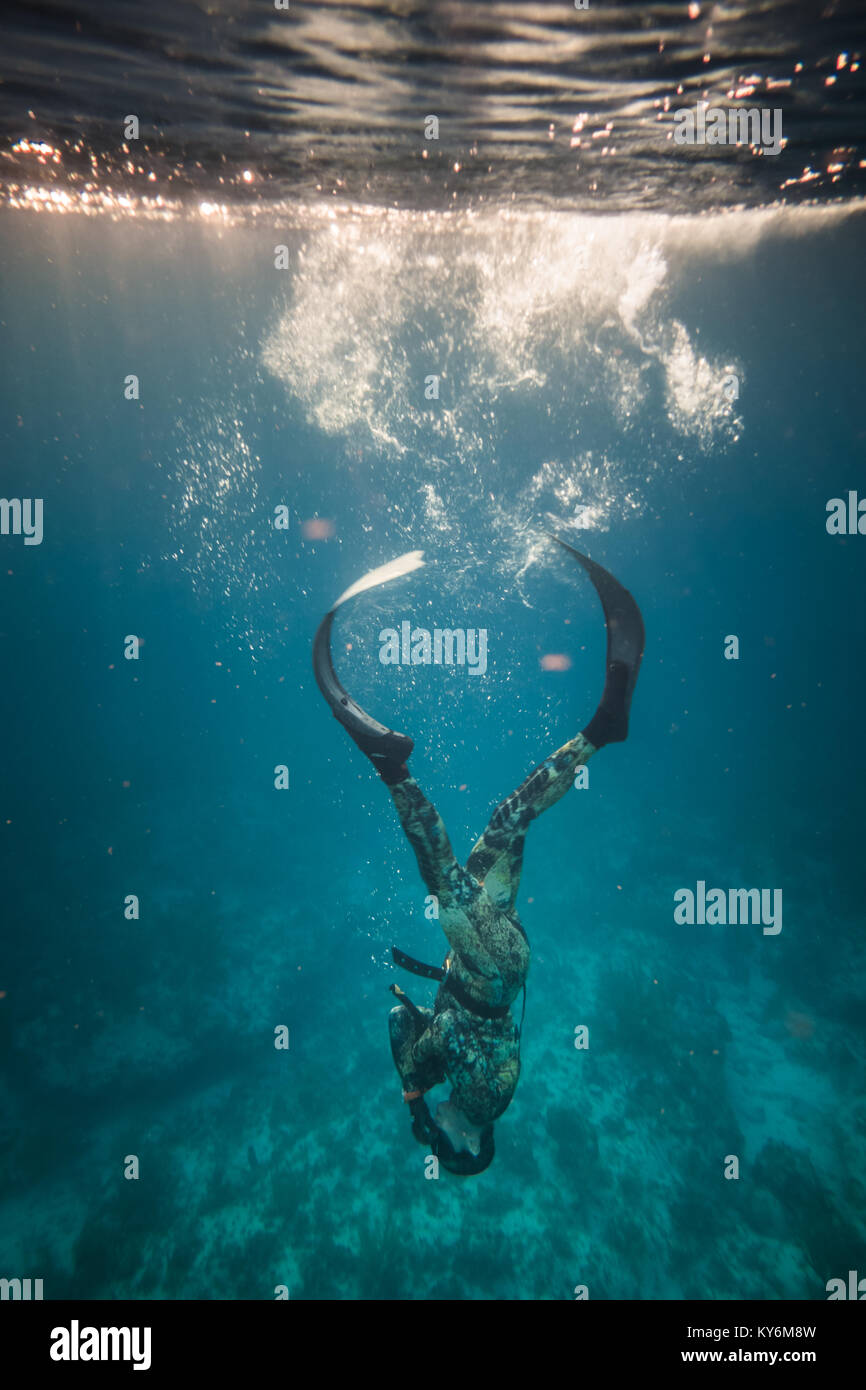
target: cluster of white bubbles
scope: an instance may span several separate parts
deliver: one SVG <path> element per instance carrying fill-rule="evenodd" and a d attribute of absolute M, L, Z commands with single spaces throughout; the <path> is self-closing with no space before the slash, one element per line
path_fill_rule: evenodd
<path fill-rule="evenodd" d="M 697 284 L 703 264 L 749 256 L 761 236 L 786 230 L 785 214 L 770 210 L 689 219 L 639 214 L 608 217 L 548 212 L 426 213 L 344 208 L 302 227 L 261 348 L 261 361 L 316 432 L 336 440 L 383 484 L 395 550 L 433 541 L 471 566 L 495 552 L 504 571 L 521 575 L 545 554 L 536 519 L 553 518 L 573 531 L 609 528 L 645 512 L 656 475 L 694 466 L 702 454 L 728 446 L 742 435 L 745 379 L 735 321 L 720 319 L 714 344 L 697 347 L 697 330 L 683 322 L 683 288 Z M 256 495 L 257 461 L 230 419 L 212 417 L 189 445 L 184 463 L 190 516 L 205 502 L 218 533 L 220 516 Z M 227 594 L 266 592 L 276 577 L 263 547 L 224 556 L 208 552 L 208 533 L 186 531 L 189 566 L 201 585 L 225 582 Z M 358 571 L 388 557 L 358 541 Z"/>

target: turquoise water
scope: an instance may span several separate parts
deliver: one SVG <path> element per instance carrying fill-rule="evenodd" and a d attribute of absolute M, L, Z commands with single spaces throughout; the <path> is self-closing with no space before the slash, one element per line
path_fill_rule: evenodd
<path fill-rule="evenodd" d="M 269 1299 L 283 1285 L 292 1299 L 570 1299 L 581 1284 L 593 1299 L 824 1299 L 827 1280 L 864 1266 L 864 960 L 862 914 L 864 536 L 827 534 L 829 499 L 864 495 L 862 211 L 852 202 L 596 214 L 571 207 L 461 207 L 452 212 L 309 203 L 235 218 L 197 205 L 172 218 L 3 209 L 2 494 L 44 499 L 43 543 L 2 535 L 3 947 L 0 957 L 0 1274 L 44 1278 L 45 1298 Z M 446 950 L 387 792 L 329 714 L 311 677 L 311 640 L 323 612 L 364 571 L 419 548 L 424 567 L 341 608 L 333 648 L 338 671 L 363 706 L 416 740 L 411 766 L 464 858 L 494 807 L 538 761 L 588 723 L 604 682 L 604 625 L 595 593 L 543 534 L 550 527 L 613 571 L 640 602 L 648 638 L 627 740 L 592 759 L 588 779 L 530 829 L 518 907 L 532 946 L 519 1090 L 496 1129 L 496 1161 L 478 1178 L 425 1177 L 425 1150 L 414 1142 L 387 1043 L 392 981 L 426 1004 L 434 989 L 395 972 L 390 945 L 437 963 Z M 379 632 L 402 623 L 488 631 L 487 668 L 381 665 Z M 698 886 L 782 891 L 782 929 L 675 922 L 675 892 Z"/>

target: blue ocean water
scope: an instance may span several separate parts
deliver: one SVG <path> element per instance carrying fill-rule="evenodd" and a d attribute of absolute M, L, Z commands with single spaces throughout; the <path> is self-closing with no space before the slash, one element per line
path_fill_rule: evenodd
<path fill-rule="evenodd" d="M 828 533 L 828 501 L 866 492 L 863 464 L 863 212 L 855 197 L 660 210 L 497 200 L 440 208 L 321 198 L 234 210 L 199 199 L 163 218 L 147 208 L 65 206 L 18 189 L 3 211 L 2 495 L 44 500 L 42 544 L 2 534 L 3 946 L 0 958 L 0 1274 L 44 1278 L 45 1298 L 269 1299 L 283 1285 L 293 1299 L 571 1299 L 582 1285 L 593 1299 L 822 1299 L 828 1279 L 866 1270 L 863 865 L 864 536 Z M 602 749 L 578 788 L 530 828 L 518 907 L 532 947 L 519 1089 L 496 1129 L 496 1161 L 479 1177 L 427 1176 L 388 1050 L 389 984 L 431 1003 L 433 988 L 395 971 L 390 945 L 437 963 L 446 949 L 386 789 L 331 717 L 312 680 L 311 641 L 322 614 L 365 571 L 418 548 L 425 566 L 340 608 L 334 662 L 358 701 L 417 742 L 410 764 L 464 859 L 496 803 L 589 719 L 603 687 L 605 632 L 596 594 L 544 531 L 551 528 L 610 569 L 638 599 L 648 634 L 627 743 Z M 487 668 L 382 665 L 381 631 L 412 626 L 487 630 Z M 697 887 L 780 891 L 781 929 L 675 921 L 676 892 Z"/>

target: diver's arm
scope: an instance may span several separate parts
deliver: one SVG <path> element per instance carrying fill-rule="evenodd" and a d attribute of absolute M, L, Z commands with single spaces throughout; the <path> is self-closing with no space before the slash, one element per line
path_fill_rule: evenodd
<path fill-rule="evenodd" d="M 447 1053 L 453 1032 L 453 1020 L 449 1011 L 445 1010 L 434 1017 L 431 1023 L 416 1042 L 413 1048 L 413 1058 L 418 1065 L 431 1061 L 440 1061 Z"/>

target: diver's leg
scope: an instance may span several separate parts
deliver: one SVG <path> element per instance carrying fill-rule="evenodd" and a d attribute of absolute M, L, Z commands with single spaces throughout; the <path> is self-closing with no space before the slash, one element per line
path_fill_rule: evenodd
<path fill-rule="evenodd" d="M 478 896 L 479 888 L 456 859 L 443 820 L 408 771 L 404 777 L 388 786 L 407 837 L 414 851 L 422 878 L 430 893 L 438 898 L 440 908 L 454 905 L 464 908 L 470 907 L 473 899 Z"/>
<path fill-rule="evenodd" d="M 506 942 L 495 951 L 491 951 L 491 933 L 497 922 L 505 921 L 475 876 L 462 867 L 456 859 L 441 817 L 410 775 L 389 787 L 407 837 L 414 851 L 423 880 L 428 890 L 437 900 L 437 920 L 453 951 L 458 952 L 465 966 L 479 972 L 491 983 L 502 968 L 503 958 L 510 956 L 514 943 Z M 507 924 L 508 935 L 516 935 L 512 924 Z"/>
<path fill-rule="evenodd" d="M 514 906 L 519 886 L 525 837 L 528 825 L 544 811 L 561 799 L 572 785 L 576 768 L 589 760 L 596 748 L 581 732 L 535 768 L 518 788 L 495 809 L 488 825 L 475 845 L 467 862 L 467 871 L 480 882 L 497 905 L 508 911 Z"/>
<path fill-rule="evenodd" d="M 606 680 L 601 702 L 586 728 L 535 769 L 513 795 L 497 807 L 489 824 L 467 861 L 467 869 L 484 885 L 489 896 L 506 912 L 513 908 L 520 877 L 524 837 L 528 823 L 561 798 L 572 783 L 573 771 L 606 743 L 623 741 L 627 737 L 630 705 L 643 654 L 645 637 L 642 615 L 632 595 L 607 570 L 554 535 L 552 537 L 584 568 L 601 600 L 607 627 Z"/>

